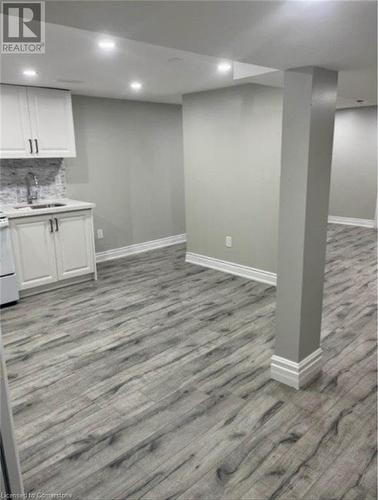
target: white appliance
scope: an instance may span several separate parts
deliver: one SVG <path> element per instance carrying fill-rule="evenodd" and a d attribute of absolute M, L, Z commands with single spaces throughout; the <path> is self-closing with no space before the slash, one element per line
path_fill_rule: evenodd
<path fill-rule="evenodd" d="M 15 266 L 13 256 L 10 232 L 8 219 L 0 213 L 0 305 L 3 305 L 15 302 L 19 300 L 19 296 L 15 272 Z"/>

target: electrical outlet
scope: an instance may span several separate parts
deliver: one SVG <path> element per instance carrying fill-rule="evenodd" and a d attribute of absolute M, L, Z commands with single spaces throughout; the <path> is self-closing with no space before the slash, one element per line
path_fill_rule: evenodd
<path fill-rule="evenodd" d="M 99 239 L 103 239 L 104 235 L 103 233 L 103 229 L 97 229 L 97 238 Z"/>
<path fill-rule="evenodd" d="M 232 247 L 232 236 L 226 236 L 225 241 L 225 243 L 226 247 L 230 247 L 228 248 Z"/>

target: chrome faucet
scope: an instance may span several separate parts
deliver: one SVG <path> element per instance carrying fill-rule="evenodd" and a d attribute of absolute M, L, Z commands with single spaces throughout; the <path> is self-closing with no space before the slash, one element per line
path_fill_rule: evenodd
<path fill-rule="evenodd" d="M 39 180 L 37 176 L 33 172 L 29 172 L 26 176 L 25 178 L 27 186 L 27 203 L 32 205 L 33 201 L 34 201 L 38 200 L 39 194 Z"/>

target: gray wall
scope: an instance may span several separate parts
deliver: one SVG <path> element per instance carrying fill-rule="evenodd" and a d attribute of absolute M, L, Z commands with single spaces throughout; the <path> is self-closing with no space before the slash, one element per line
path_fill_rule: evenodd
<path fill-rule="evenodd" d="M 329 213 L 334 216 L 373 219 L 375 214 L 377 195 L 377 107 L 363 107 L 358 108 L 339 110 L 336 114 L 331 184 L 330 205 Z"/>
<path fill-rule="evenodd" d="M 282 119 L 282 91 L 277 89 L 250 84 L 231 88 L 188 95 L 184 97 L 183 113 L 187 235 L 189 251 L 269 271 L 276 272 L 280 159 Z M 232 249 L 225 246 L 225 235 L 231 235 L 233 239 Z"/>
<path fill-rule="evenodd" d="M 278 214 L 282 119 L 282 90 L 248 84 L 219 90 L 202 92 L 184 96 L 183 115 L 185 181 L 186 189 L 186 211 L 188 251 L 276 273 L 276 261 L 278 230 Z M 376 107 L 336 111 L 333 164 L 331 178 L 330 215 L 374 219 L 377 192 L 376 153 Z M 225 247 L 225 238 L 229 234 L 233 239 L 233 248 Z"/>
<path fill-rule="evenodd" d="M 185 232 L 183 163 L 182 142 L 182 113 L 181 106 L 137 102 L 122 100 L 73 96 L 73 107 L 77 153 L 77 158 L 66 160 L 67 196 L 76 199 L 96 202 L 95 217 L 95 229 L 102 228 L 104 232 L 104 239 L 96 239 L 96 250 L 101 251 L 156 239 Z"/>

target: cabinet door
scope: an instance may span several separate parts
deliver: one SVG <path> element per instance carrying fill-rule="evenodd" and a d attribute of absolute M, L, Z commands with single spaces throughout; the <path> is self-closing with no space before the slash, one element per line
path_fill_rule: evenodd
<path fill-rule="evenodd" d="M 28 108 L 26 88 L 17 86 L 7 85 L 1 85 L 0 90 L 1 118 L 0 153 L 0 158 L 29 158 L 33 156 L 33 146 L 31 141 L 32 137 Z"/>
<path fill-rule="evenodd" d="M 38 217 L 28 217 L 11 220 L 11 228 L 12 240 L 15 257 L 17 281 L 20 289 L 24 289 L 47 284 L 57 281 L 57 270 L 54 240 L 53 225 L 50 223 L 51 217 L 47 216 L 42 216 Z"/>
<path fill-rule="evenodd" d="M 55 235 L 58 275 L 59 280 L 87 274 L 95 271 L 95 261 L 92 216 L 91 211 L 80 211 L 57 216 L 55 222 L 56 230 Z"/>
<path fill-rule="evenodd" d="M 35 153 L 36 157 L 72 157 L 76 156 L 74 131 L 72 111 L 71 96 L 70 91 L 65 91 L 50 89 L 29 87 L 27 90 L 33 138 L 33 145 L 36 149 Z"/>

